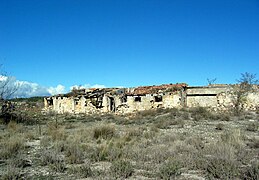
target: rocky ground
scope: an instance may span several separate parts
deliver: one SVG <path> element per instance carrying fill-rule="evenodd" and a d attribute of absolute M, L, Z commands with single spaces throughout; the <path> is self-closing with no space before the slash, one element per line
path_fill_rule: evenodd
<path fill-rule="evenodd" d="M 195 179 L 199 180 L 206 179 L 259 179 L 259 133 L 258 129 L 259 119 L 259 113 L 253 112 L 247 112 L 235 117 L 229 113 L 212 113 L 203 108 L 194 108 L 192 109 L 172 109 L 148 111 L 122 116 L 118 116 L 109 114 L 88 116 L 84 115 L 71 115 L 67 114 L 61 115 L 50 114 L 35 116 L 32 124 L 11 122 L 7 125 L 1 124 L 0 129 L 0 179 L 7 179 Z"/>

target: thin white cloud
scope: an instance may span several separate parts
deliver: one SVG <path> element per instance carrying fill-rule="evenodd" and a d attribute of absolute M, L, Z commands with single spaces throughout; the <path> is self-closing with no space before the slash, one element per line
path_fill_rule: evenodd
<path fill-rule="evenodd" d="M 0 75 L 0 81 L 5 81 L 9 78 L 7 76 Z"/>
<path fill-rule="evenodd" d="M 106 88 L 106 86 L 104 85 L 96 84 L 94 85 L 87 84 L 83 85 L 74 85 L 70 87 L 70 90 L 75 89 L 73 88 L 78 89 L 82 89 L 97 88 Z"/>
<path fill-rule="evenodd" d="M 26 81 L 22 81 L 18 80 L 14 77 L 9 77 L 0 75 L 0 86 L 8 81 L 7 86 L 9 88 L 13 88 L 15 87 L 17 89 L 13 95 L 9 98 L 24 98 L 38 96 L 47 96 L 59 94 L 66 93 L 65 88 L 63 85 L 58 85 L 55 87 L 44 87 L 36 83 Z"/>
<path fill-rule="evenodd" d="M 1 84 L 6 82 L 7 80 L 8 82 L 8 87 L 18 87 L 14 94 L 9 98 L 23 98 L 39 96 L 50 96 L 54 95 L 67 93 L 66 88 L 66 87 L 60 84 L 55 87 L 45 87 L 40 85 L 36 83 L 25 81 L 21 81 L 12 76 L 12 77 L 0 75 L 0 86 L 1 88 Z M 81 86 L 75 85 L 70 87 L 70 91 L 71 90 L 74 88 L 80 89 L 87 88 L 85 89 L 92 88 L 103 88 L 107 87 L 104 85 L 96 84 L 94 85 L 86 84 Z"/>

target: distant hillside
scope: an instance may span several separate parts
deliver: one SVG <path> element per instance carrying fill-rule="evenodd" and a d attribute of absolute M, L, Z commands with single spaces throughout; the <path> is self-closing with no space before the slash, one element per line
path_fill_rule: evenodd
<path fill-rule="evenodd" d="M 23 98 L 17 98 L 11 99 L 11 101 L 18 102 L 36 102 L 43 101 L 43 99 L 44 97 L 37 96 L 37 97 Z"/>

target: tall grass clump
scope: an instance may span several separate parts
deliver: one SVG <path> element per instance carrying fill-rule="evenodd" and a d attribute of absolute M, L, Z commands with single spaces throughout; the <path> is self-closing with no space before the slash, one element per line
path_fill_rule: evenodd
<path fill-rule="evenodd" d="M 43 149 L 41 153 L 41 165 L 45 166 L 47 165 L 52 169 L 57 172 L 64 172 L 66 168 L 66 166 L 63 159 L 56 151 L 49 149 Z"/>
<path fill-rule="evenodd" d="M 0 158 L 3 159 L 8 159 L 8 158 L 16 156 L 18 153 L 18 152 L 22 151 L 25 147 L 25 139 L 24 141 L 23 137 L 17 136 L 11 136 L 11 137 L 4 139 L 0 146 L 1 147 L 0 152 Z"/>
<path fill-rule="evenodd" d="M 71 141 L 73 142 L 68 142 L 64 148 L 65 153 L 67 162 L 71 164 L 75 164 L 82 163 L 84 159 L 84 152 L 81 146 L 80 147 L 80 143 L 76 141 Z"/>
<path fill-rule="evenodd" d="M 216 178 L 217 179 L 235 179 L 238 177 L 239 173 L 239 163 L 237 160 L 236 152 L 236 148 L 231 144 L 228 144 L 224 142 L 220 142 L 210 145 L 205 153 L 209 155 L 205 156 L 206 160 L 205 169 L 207 173 L 207 177 L 210 179 Z"/>
<path fill-rule="evenodd" d="M 47 134 L 51 137 L 53 141 L 65 140 L 67 137 L 65 132 L 65 128 L 53 122 L 49 123 L 47 125 Z"/>
<path fill-rule="evenodd" d="M 115 137 L 115 127 L 110 125 L 101 125 L 99 126 L 94 128 L 93 133 L 93 137 L 96 139 L 102 138 L 104 139 L 108 139 L 113 137 L 114 135 Z"/>

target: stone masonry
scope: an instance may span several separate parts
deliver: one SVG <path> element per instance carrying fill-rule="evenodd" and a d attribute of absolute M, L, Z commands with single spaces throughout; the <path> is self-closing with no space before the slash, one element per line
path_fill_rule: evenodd
<path fill-rule="evenodd" d="M 179 84 L 168 84 L 157 86 L 145 86 L 134 88 L 102 88 L 82 89 L 74 90 L 67 94 L 62 94 L 44 98 L 45 111 L 53 111 L 57 113 L 83 113 L 87 114 L 100 113 L 128 113 L 159 108 L 174 108 L 189 107 L 209 107 L 218 110 L 226 110 L 234 106 L 233 102 L 233 98 L 235 98 L 232 85 L 222 85 L 200 86 L 189 86 L 183 82 Z M 247 94 L 245 103 L 242 105 L 244 109 L 251 110 L 255 110 L 259 108 L 259 91 L 257 85 L 256 90 Z"/>

